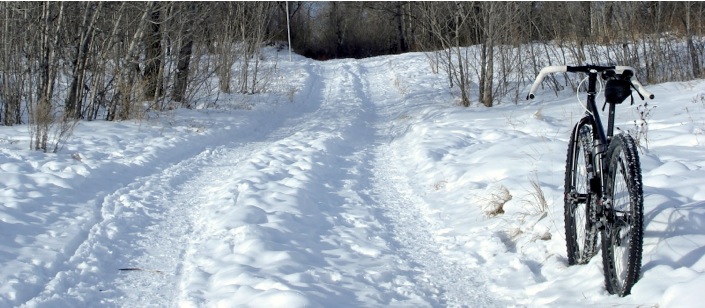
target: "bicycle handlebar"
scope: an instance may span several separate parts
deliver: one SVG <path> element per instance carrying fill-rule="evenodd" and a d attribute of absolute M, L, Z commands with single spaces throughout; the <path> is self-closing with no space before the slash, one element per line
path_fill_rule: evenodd
<path fill-rule="evenodd" d="M 535 97 L 534 93 L 547 74 L 565 72 L 581 72 L 588 73 L 594 70 L 596 72 L 600 72 L 611 69 L 614 69 L 616 73 L 620 74 L 626 70 L 636 71 L 632 67 L 626 66 L 597 66 L 589 65 L 587 66 L 549 66 L 545 67 L 539 72 L 527 96 L 527 100 L 534 99 Z M 644 88 L 640 82 L 633 76 L 630 81 L 635 87 L 642 98 L 645 96 L 653 100 L 655 96 Z"/>

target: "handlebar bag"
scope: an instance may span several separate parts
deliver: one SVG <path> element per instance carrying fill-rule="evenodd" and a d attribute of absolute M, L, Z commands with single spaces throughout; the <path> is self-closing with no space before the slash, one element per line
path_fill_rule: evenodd
<path fill-rule="evenodd" d="M 620 104 L 630 96 L 631 96 L 631 84 L 628 80 L 615 79 L 611 79 L 606 82 L 604 95 L 607 103 L 616 104 Z"/>

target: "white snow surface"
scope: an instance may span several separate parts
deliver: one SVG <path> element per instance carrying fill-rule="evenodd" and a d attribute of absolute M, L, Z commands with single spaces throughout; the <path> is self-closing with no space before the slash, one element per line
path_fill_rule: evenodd
<path fill-rule="evenodd" d="M 319 62 L 295 56 L 291 62 L 282 53 L 265 95 L 222 94 L 205 109 L 182 109 L 156 114 L 139 121 L 107 122 L 82 122 L 60 152 L 51 155 L 29 150 L 28 126 L 0 127 L 0 307 L 596 307 L 697 307 L 705 298 L 705 80 L 649 85 L 656 98 L 648 127 L 648 147 L 640 151 L 643 174 L 645 229 L 642 276 L 629 296 L 622 298 L 606 293 L 600 254 L 587 265 L 567 266 L 563 217 L 563 179 L 569 131 L 583 113 L 572 92 L 541 90 L 534 101 L 507 102 L 488 109 L 478 104 L 461 108 L 442 74 L 434 74 L 424 53 Z M 617 127 L 633 130 L 638 101 L 619 105 Z M 547 206 L 541 207 L 531 181 L 538 182 Z M 492 213 L 504 200 L 503 213 Z M 276 53 L 270 50 L 266 59 L 273 61 Z"/>

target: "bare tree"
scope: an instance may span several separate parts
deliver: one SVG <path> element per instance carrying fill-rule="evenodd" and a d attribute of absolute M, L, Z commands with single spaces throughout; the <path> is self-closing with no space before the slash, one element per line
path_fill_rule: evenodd
<path fill-rule="evenodd" d="M 100 14 L 104 2 L 86 2 L 84 11 L 83 20 L 79 29 L 80 34 L 73 62 L 72 76 L 65 104 L 65 112 L 77 118 L 83 117 L 81 113 L 83 100 L 84 84 L 86 79 L 87 67 L 89 56 L 89 51 L 90 47 L 93 42 L 93 37 L 96 22 Z"/>
<path fill-rule="evenodd" d="M 163 21 L 163 11 L 166 7 L 170 6 L 169 2 L 153 2 L 149 14 L 149 22 L 144 36 L 145 40 L 145 54 L 144 75 L 144 95 L 146 100 L 152 100 L 162 96 L 164 91 L 161 76 L 163 72 L 162 59 L 163 55 L 162 36 L 162 29 L 161 25 Z"/>
<path fill-rule="evenodd" d="M 116 70 L 117 86 L 115 97 L 111 102 L 107 115 L 107 120 L 123 120 L 128 119 L 133 115 L 136 100 L 137 102 L 141 97 L 135 92 L 135 88 L 138 74 L 140 70 L 138 60 L 139 54 L 138 45 L 140 41 L 149 17 L 153 6 L 153 2 L 148 2 L 140 8 L 142 10 L 141 15 L 136 21 L 137 25 L 127 47 L 124 51 L 124 56 L 118 60 L 120 64 Z"/>
<path fill-rule="evenodd" d="M 38 96 L 32 107 L 33 112 L 30 112 L 30 133 L 32 140 L 31 149 L 48 151 L 48 143 L 50 131 L 50 127 L 54 120 L 52 101 L 55 89 L 55 85 L 58 72 L 57 50 L 59 47 L 59 43 L 64 15 L 64 3 L 61 2 L 55 5 L 50 2 L 44 2 L 42 6 L 41 17 L 41 31 L 39 37 L 39 58 L 37 92 Z"/>
<path fill-rule="evenodd" d="M 21 112 L 21 105 L 22 97 L 26 82 L 21 66 L 25 63 L 19 58 L 22 44 L 27 41 L 21 39 L 23 34 L 19 31 L 20 27 L 13 21 L 17 20 L 21 20 L 22 10 L 14 7 L 14 3 L 6 2 L 1 2 L 0 6 L 3 12 L 4 18 L 2 25 L 3 30 L 0 34 L 0 48 L 1 52 L 0 59 L 0 100 L 2 124 L 9 126 L 22 123 Z"/>
<path fill-rule="evenodd" d="M 685 14 L 681 15 L 685 30 L 685 36 L 687 44 L 688 53 L 690 57 L 691 63 L 692 78 L 701 78 L 702 72 L 700 60 L 698 55 L 699 53 L 696 46 L 694 42 L 693 35 L 691 11 L 692 4 L 689 2 L 684 3 L 685 10 Z"/>
<path fill-rule="evenodd" d="M 470 91 L 468 55 L 464 48 L 465 42 L 462 36 L 470 19 L 470 13 L 473 9 L 469 9 L 467 4 L 461 2 L 445 3 L 430 2 L 422 4 L 421 13 L 421 20 L 425 24 L 425 28 L 430 37 L 426 42 L 429 49 L 433 49 L 436 44 L 440 45 L 440 49 L 433 51 L 433 56 L 432 61 L 436 61 L 441 64 L 438 66 L 447 73 L 450 88 L 457 84 L 460 91 L 461 100 L 461 104 L 466 107 L 470 105 Z"/>
<path fill-rule="evenodd" d="M 193 35 L 195 19 L 195 12 L 196 8 L 194 3 L 183 4 L 181 12 L 183 17 L 178 25 L 179 40 L 178 55 L 176 71 L 174 82 L 174 91 L 172 97 L 174 101 L 182 103 L 182 107 L 190 107 L 185 98 L 190 68 L 191 59 L 193 52 L 193 46 L 194 42 Z"/>
<path fill-rule="evenodd" d="M 264 42 L 268 39 L 266 31 L 269 21 L 269 13 L 273 7 L 270 2 L 256 2 L 254 3 L 246 2 L 236 5 L 237 15 L 240 16 L 237 28 L 239 40 L 238 57 L 240 61 L 238 85 L 239 84 L 239 92 L 252 94 L 259 92 L 258 84 L 259 82 L 261 48 L 263 47 Z"/>

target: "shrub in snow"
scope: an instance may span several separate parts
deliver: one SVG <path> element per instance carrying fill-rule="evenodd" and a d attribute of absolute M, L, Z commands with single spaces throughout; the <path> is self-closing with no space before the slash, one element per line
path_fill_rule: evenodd
<path fill-rule="evenodd" d="M 489 195 L 486 199 L 486 201 L 483 205 L 483 211 L 486 215 L 491 217 L 499 215 L 505 212 L 503 206 L 513 198 L 509 191 L 505 186 L 501 185 L 497 186 L 493 185 L 488 188 Z"/>

